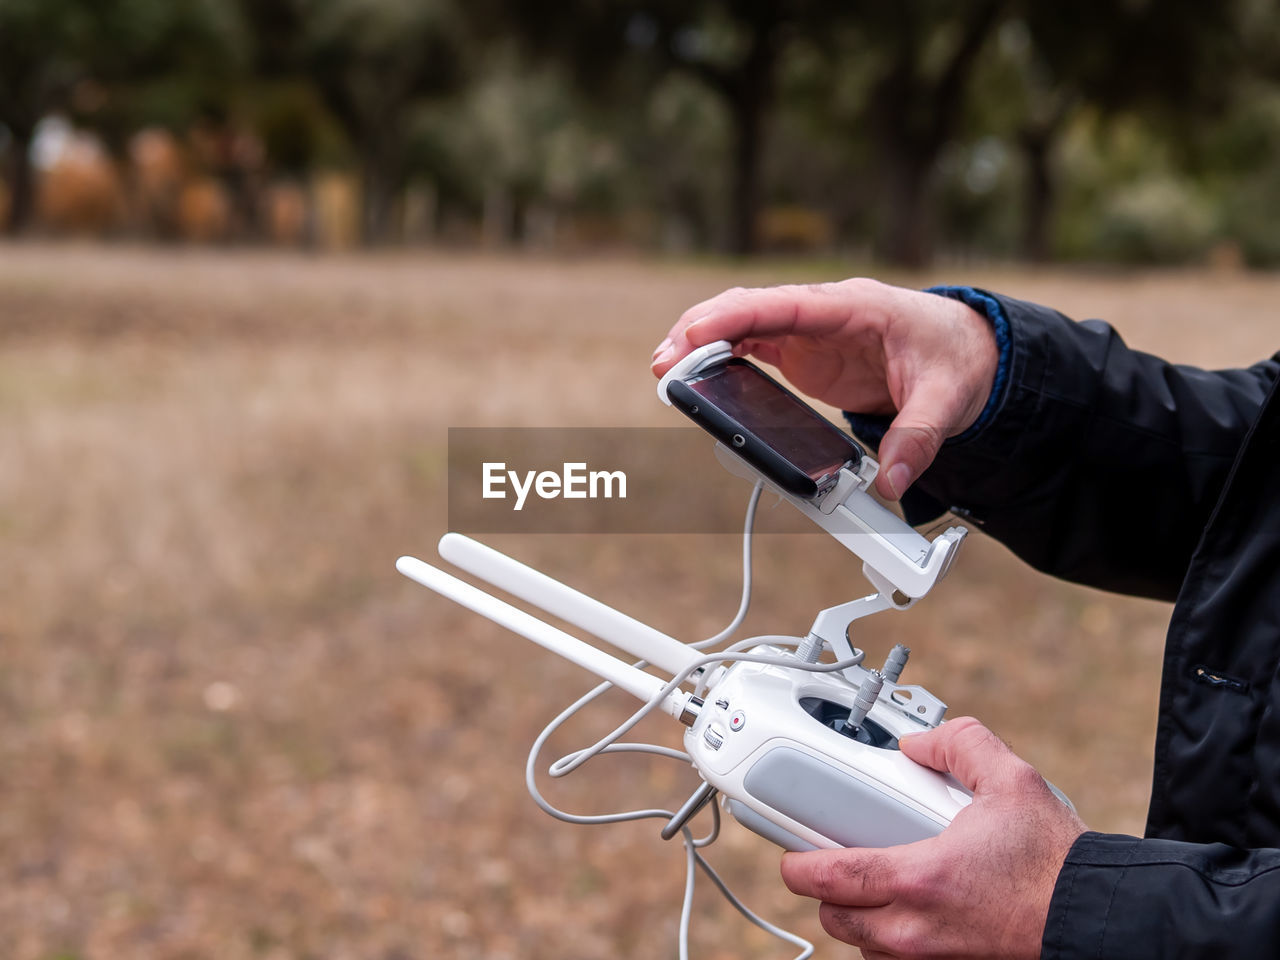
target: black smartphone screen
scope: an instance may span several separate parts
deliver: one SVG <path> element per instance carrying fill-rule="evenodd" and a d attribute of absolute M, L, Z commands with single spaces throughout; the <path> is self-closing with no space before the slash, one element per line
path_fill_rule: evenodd
<path fill-rule="evenodd" d="M 831 482 L 845 464 L 858 465 L 863 455 L 860 445 L 772 378 L 745 360 L 734 358 L 700 378 L 682 384 L 693 394 L 677 405 L 721 440 L 730 443 L 784 489 L 808 497 L 816 496 Z M 760 457 L 771 451 L 798 475 L 778 476 L 785 467 L 775 463 L 773 457 Z M 762 444 L 767 450 L 753 449 Z M 728 437 L 719 435 L 732 430 Z"/>

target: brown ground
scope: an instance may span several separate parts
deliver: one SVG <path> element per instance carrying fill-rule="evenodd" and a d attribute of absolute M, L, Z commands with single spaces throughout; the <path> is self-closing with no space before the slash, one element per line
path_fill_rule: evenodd
<path fill-rule="evenodd" d="M 63 958 L 645 958 L 673 956 L 682 856 L 657 838 L 654 824 L 586 830 L 551 822 L 528 801 L 521 782 L 525 751 L 536 730 L 588 681 L 578 670 L 464 614 L 393 573 L 397 554 L 431 555 L 444 525 L 444 439 L 447 425 L 667 425 L 646 367 L 651 348 L 682 308 L 728 285 L 835 275 L 837 268 L 691 266 L 614 260 L 566 262 L 429 254 L 314 259 L 286 254 L 9 246 L 0 250 L 0 957 L 28 960 Z M 1140 831 L 1147 797 L 1159 656 L 1168 607 L 1062 585 L 1028 571 L 996 545 L 975 536 L 947 584 L 913 611 L 862 627 L 859 637 L 877 658 L 897 639 L 915 648 L 911 677 L 984 720 L 1065 789 L 1096 829 Z M 1133 344 L 1204 365 L 1246 364 L 1274 349 L 1280 278 L 1192 273 L 1128 275 L 947 270 L 927 279 L 967 279 L 1115 322 Z M 505 538 L 498 544 L 686 639 L 717 629 L 739 589 L 732 538 Z M 823 537 L 775 537 L 763 542 L 751 630 L 791 632 L 861 587 L 854 562 Z M 791 899 L 776 877 L 777 850 L 730 824 L 712 856 L 749 904 L 816 936 L 812 905 Z M 579 810 L 635 802 L 677 803 L 691 781 L 675 764 L 606 761 L 606 775 L 555 785 L 553 794 Z M 743 923 L 704 889 L 694 939 L 709 958 L 790 956 L 789 951 Z M 658 722 L 649 733 L 674 743 L 678 731 Z M 601 718 L 578 730 L 573 743 L 604 727 Z"/>

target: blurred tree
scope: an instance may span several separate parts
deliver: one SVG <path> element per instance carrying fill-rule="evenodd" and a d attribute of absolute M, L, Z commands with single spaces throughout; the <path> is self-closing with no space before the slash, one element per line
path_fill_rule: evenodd
<path fill-rule="evenodd" d="M 1020 252 L 1023 257 L 1036 263 L 1050 258 L 1052 215 L 1056 192 L 1052 164 L 1055 145 L 1083 98 L 1079 83 L 1079 71 L 1085 65 L 1090 44 L 1082 44 L 1073 61 L 1070 42 L 1051 63 L 1046 56 L 1046 48 L 1059 45 L 1059 30 L 1068 37 L 1072 34 L 1065 23 L 1052 24 L 1051 16 L 1037 12 L 1037 32 L 1017 13 L 1000 26 L 994 46 L 977 75 L 968 124 L 977 136 L 998 136 L 1022 157 Z"/>
<path fill-rule="evenodd" d="M 733 252 L 753 251 L 762 204 L 788 205 L 799 215 L 818 206 L 845 236 L 873 237 L 876 250 L 893 261 L 920 264 L 939 239 L 976 252 L 1021 250 L 1030 259 L 1097 249 L 1146 257 L 1189 257 L 1223 231 L 1235 231 L 1262 260 L 1277 257 L 1264 211 L 1280 210 L 1280 181 L 1271 170 L 1280 25 L 1276 0 L 1141 0 L 1091 7 L 1020 0 L 904 0 L 893 5 L 861 0 L 116 0 L 0 0 L 0 160 L 12 197 L 6 229 L 20 231 L 32 214 L 31 140 L 41 119 L 57 112 L 93 129 L 118 158 L 135 130 L 154 124 L 207 145 L 265 146 L 271 170 L 300 176 L 326 160 L 360 164 L 366 241 L 388 238 L 395 204 L 410 173 L 429 179 L 497 233 L 520 235 L 529 209 L 543 226 L 586 202 L 600 219 L 639 209 L 627 231 L 658 208 L 676 245 L 723 239 Z M 531 67 L 511 53 L 514 40 L 560 63 Z M 1055 226 L 1054 208 L 1078 207 L 1069 226 Z M 227 163 L 218 175 L 234 196 L 239 177 Z"/>
<path fill-rule="evenodd" d="M 1222 233 L 1229 247 L 1233 244 L 1248 264 L 1273 267 L 1280 263 L 1280 173 L 1276 159 L 1280 152 L 1280 6 L 1276 0 L 1258 0 L 1236 3 L 1238 15 L 1234 48 L 1237 70 L 1229 101 L 1212 123 L 1195 126 L 1190 132 L 1193 170 L 1212 195 L 1222 215 Z"/>
<path fill-rule="evenodd" d="M 133 229 L 162 236 L 186 233 L 208 238 L 256 233 L 261 149 L 256 140 L 245 136 L 238 122 L 237 100 L 241 90 L 252 82 L 247 54 L 249 40 L 238 6 L 226 0 L 100 0 L 94 5 L 93 40 L 85 54 L 86 75 L 73 92 L 70 113 L 77 125 L 94 131 L 118 161 L 132 160 L 128 184 Z M 135 133 L 157 127 L 167 130 L 177 143 L 185 144 L 178 167 L 186 179 L 171 183 L 162 203 L 137 165 Z"/>
<path fill-rule="evenodd" d="M 935 225 L 931 191 L 940 156 L 961 127 L 969 85 L 985 44 L 999 23 L 1005 0 L 979 0 L 959 4 L 945 0 L 905 0 L 890 4 L 873 2 L 821 4 L 812 11 L 811 36 L 822 45 L 837 74 L 849 62 L 860 74 L 861 97 L 855 103 L 846 101 L 843 122 L 855 138 L 869 137 L 876 161 L 874 175 L 879 211 L 875 228 L 876 251 L 890 262 L 910 266 L 923 266 L 932 257 Z"/>
<path fill-rule="evenodd" d="M 616 174 L 616 152 L 601 136 L 593 119 L 552 64 L 530 69 L 509 47 L 497 46 L 480 54 L 476 80 L 457 96 L 443 102 L 422 104 L 410 122 L 410 162 L 413 174 L 443 189 L 451 208 L 465 207 L 480 215 L 484 239 L 494 246 L 512 241 L 551 242 L 559 215 L 572 209 L 599 180 Z"/>
<path fill-rule="evenodd" d="M 1280 263 L 1280 166 L 1275 160 L 1280 156 L 1280 91 L 1273 85 L 1255 79 L 1243 85 L 1236 102 L 1215 128 L 1205 151 L 1214 161 L 1203 178 L 1222 209 L 1224 234 L 1237 245 L 1244 260 L 1252 265 L 1272 267 Z"/>
<path fill-rule="evenodd" d="M 797 4 L 778 0 L 738 0 L 728 3 L 650 4 L 649 14 L 657 30 L 657 48 L 665 52 L 668 64 L 690 73 L 723 99 L 730 117 L 731 145 L 728 200 L 729 252 L 740 255 L 756 252 L 758 245 L 757 222 L 761 204 L 760 180 L 762 149 L 769 112 L 775 97 L 778 65 Z"/>
<path fill-rule="evenodd" d="M 329 109 L 348 136 L 359 159 L 362 177 L 363 235 L 367 243 L 381 243 L 390 238 L 394 201 L 404 182 L 408 127 L 413 106 L 423 98 L 440 96 L 458 90 L 463 82 L 466 38 L 463 21 L 451 0 L 297 0 L 301 40 L 301 61 Z"/>
<path fill-rule="evenodd" d="M 1107 119 L 1139 114 L 1160 127 L 1163 136 L 1188 141 L 1189 127 L 1209 127 L 1247 69 L 1239 53 L 1245 15 L 1274 22 L 1271 0 L 1235 0 L 1208 8 L 1188 0 L 1118 4 L 1099 8 L 1009 0 L 958 4 L 927 0 L 911 0 L 898 4 L 811 4 L 804 10 L 798 60 L 810 76 L 797 86 L 792 78 L 782 108 L 787 117 L 825 111 L 826 124 L 854 131 L 850 144 L 865 143 L 874 159 L 867 169 L 860 168 L 859 148 L 849 150 L 853 167 L 844 190 L 832 190 L 832 203 L 846 220 L 861 204 L 841 193 L 871 192 L 879 209 L 872 230 L 878 252 L 888 260 L 919 266 L 931 256 L 940 212 L 971 216 L 982 209 L 966 236 L 966 245 L 1003 247 L 1007 213 L 988 209 L 998 195 L 1021 210 L 1020 250 L 1033 260 L 1050 253 L 1057 188 L 1053 167 L 1054 146 L 1082 106 Z M 1006 154 L 1022 159 L 1021 169 L 999 173 L 999 189 L 991 178 Z M 1008 195 L 1009 179 L 1020 171 L 1021 197 Z M 942 173 L 952 178 L 946 199 L 936 191 Z M 809 63 L 809 50 L 819 51 L 827 66 L 822 70 Z M 814 147 L 824 138 L 812 123 L 805 138 Z M 1000 236 L 979 236 L 996 227 Z"/>
<path fill-rule="evenodd" d="M 829 242 L 854 251 L 860 259 L 867 259 L 881 202 L 876 183 L 876 155 L 872 138 L 865 134 L 865 106 L 879 66 L 874 56 L 865 55 L 847 24 L 837 19 L 827 21 L 825 30 L 812 25 L 799 30 L 789 42 L 779 73 L 778 96 L 771 137 L 766 145 L 765 178 L 766 218 L 769 222 L 788 211 L 826 219 Z M 837 45 L 845 50 L 844 55 L 835 55 Z"/>
<path fill-rule="evenodd" d="M 34 207 L 34 179 L 30 153 L 36 127 L 43 117 L 65 106 L 75 81 L 83 74 L 82 54 L 92 26 L 93 0 L 0 0 L 0 121 L 10 133 L 4 157 L 10 196 L 7 232 L 15 235 L 27 229 Z"/>
<path fill-rule="evenodd" d="M 225 0 L 100 0 L 91 4 L 92 16 L 86 41 L 78 52 L 84 77 L 71 98 L 70 110 L 77 123 L 96 131 L 112 154 L 122 156 L 129 136 L 144 126 L 157 125 L 181 135 L 200 116 L 229 114 L 234 93 L 248 72 L 245 53 L 248 40 L 237 7 Z"/>
<path fill-rule="evenodd" d="M 236 55 L 244 41 L 234 9 L 222 0 L 0 0 L 0 118 L 13 136 L 8 153 L 8 178 L 12 195 L 9 232 L 23 231 L 31 217 L 34 186 L 28 153 L 39 120 L 56 112 L 64 112 L 99 135 L 111 153 L 120 156 L 129 135 L 143 125 L 160 121 L 179 127 L 227 96 L 236 72 Z"/>
<path fill-rule="evenodd" d="M 671 71 L 660 77 L 638 102 L 622 130 L 625 155 L 635 172 L 627 189 L 629 203 L 637 203 L 654 212 L 653 235 L 664 250 L 712 249 L 725 241 L 730 192 L 723 176 L 724 158 L 732 138 L 731 121 L 719 96 L 684 71 Z M 759 243 L 760 233 L 753 233 L 753 240 Z"/>
<path fill-rule="evenodd" d="M 300 40 L 303 29 L 304 6 L 301 0 L 233 0 L 241 20 L 245 25 L 247 41 L 246 58 L 255 77 L 270 81 L 299 76 L 303 71 L 302 47 Z"/>
<path fill-rule="evenodd" d="M 295 177 L 303 176 L 317 165 L 349 163 L 350 147 L 307 70 L 305 3 L 300 0 L 236 0 L 247 37 L 245 57 L 248 67 L 248 89 L 241 92 L 237 109 L 262 139 L 271 170 Z"/>
<path fill-rule="evenodd" d="M 1207 125 L 1220 115 L 1251 66 L 1242 55 L 1247 24 L 1260 5 L 1250 0 L 1233 0 L 1207 5 L 1194 0 L 1163 0 L 1159 3 L 1108 4 L 1087 8 L 1077 4 L 1047 4 L 1024 0 L 1003 36 L 1002 52 L 1017 66 L 1009 89 L 1021 94 L 1021 116 L 1015 134 L 1025 165 L 1023 254 L 1031 260 L 1045 260 L 1050 254 L 1056 188 L 1052 168 L 1052 151 L 1075 107 L 1088 103 L 1107 118 L 1139 113 L 1174 142 L 1187 141 L 1193 129 Z"/>
<path fill-rule="evenodd" d="M 573 65 L 584 90 L 616 94 L 618 80 L 637 82 L 641 89 L 656 85 L 661 74 L 676 69 L 700 81 L 724 103 L 730 123 L 729 188 L 727 195 L 728 251 L 739 255 L 756 250 L 755 226 L 761 202 L 760 187 L 762 148 L 769 113 L 774 101 L 778 67 L 790 32 L 808 0 L 559 0 L 485 0 L 474 7 L 488 23 L 517 29 L 533 51 L 564 58 Z"/>
<path fill-rule="evenodd" d="M 246 120 L 261 139 L 272 172 L 296 178 L 303 177 L 318 165 L 342 163 L 348 159 L 349 149 L 314 87 L 302 80 L 283 78 L 273 81 L 261 79 L 254 83 L 252 99 L 241 106 Z"/>

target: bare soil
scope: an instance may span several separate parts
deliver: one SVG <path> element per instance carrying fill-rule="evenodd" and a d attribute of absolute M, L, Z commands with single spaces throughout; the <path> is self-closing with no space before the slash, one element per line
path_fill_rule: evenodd
<path fill-rule="evenodd" d="M 852 268 L 803 264 L 703 265 L 610 259 L 550 260 L 428 253 L 313 258 L 291 253 L 0 245 L 0 955 L 20 960 L 232 958 L 647 958 L 673 956 L 683 856 L 648 824 L 583 830 L 548 820 L 523 792 L 524 753 L 540 726 L 591 682 L 577 670 L 441 601 L 393 572 L 399 553 L 430 556 L 445 524 L 445 438 L 447 426 L 669 425 L 646 366 L 653 347 L 683 308 L 730 285 L 831 278 Z M 951 715 L 976 714 L 1072 796 L 1091 827 L 1140 833 L 1148 795 L 1160 655 L 1169 607 L 1067 585 L 1034 573 L 979 533 L 944 586 L 913 610 L 861 626 L 857 640 L 878 658 L 897 640 L 913 647 L 912 677 L 951 702 Z M 1245 365 L 1275 350 L 1280 278 L 1253 274 L 1039 272 L 953 268 L 902 282 L 968 281 L 1114 322 L 1133 345 L 1201 366 Z M 687 640 L 713 633 L 732 612 L 738 591 L 737 542 L 731 537 L 506 537 L 494 543 Z M 762 537 L 752 632 L 800 632 L 818 608 L 855 596 L 862 586 L 855 561 L 824 537 Z M 676 763 L 602 760 L 600 773 L 547 787 L 574 810 L 679 803 L 694 781 Z M 711 858 L 751 906 L 819 939 L 813 904 L 792 899 L 777 879 L 777 849 L 729 823 Z M 790 957 L 789 950 L 744 923 L 707 888 L 699 893 L 694 943 L 705 958 Z M 555 743 L 564 750 L 603 730 L 629 708 L 619 700 Z M 679 731 L 657 721 L 647 735 L 674 745 Z"/>

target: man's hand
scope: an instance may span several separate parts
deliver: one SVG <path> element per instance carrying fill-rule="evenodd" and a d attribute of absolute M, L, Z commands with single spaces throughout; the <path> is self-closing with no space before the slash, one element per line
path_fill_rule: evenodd
<path fill-rule="evenodd" d="M 801 392 L 846 410 L 866 414 L 896 415 L 880 446 L 881 471 L 875 484 L 883 497 L 896 500 L 931 463 L 944 439 L 961 433 L 977 420 L 991 392 L 999 355 L 989 322 L 965 304 L 936 295 L 893 287 L 863 278 L 836 283 L 729 290 L 686 311 L 654 353 L 653 370 L 658 377 L 694 348 L 722 339 L 734 342 L 737 355 L 750 354 L 774 366 Z"/>
<path fill-rule="evenodd" d="M 818 915 L 830 936 L 862 948 L 865 958 L 1038 958 L 1052 890 L 1068 851 L 1086 827 L 1072 811 L 1053 795 L 1039 774 L 977 720 L 963 717 L 900 741 L 902 752 L 916 762 L 952 774 L 974 793 L 974 799 L 938 837 L 894 848 L 829 850 L 783 855 L 782 878 L 793 892 L 822 901 Z"/>

